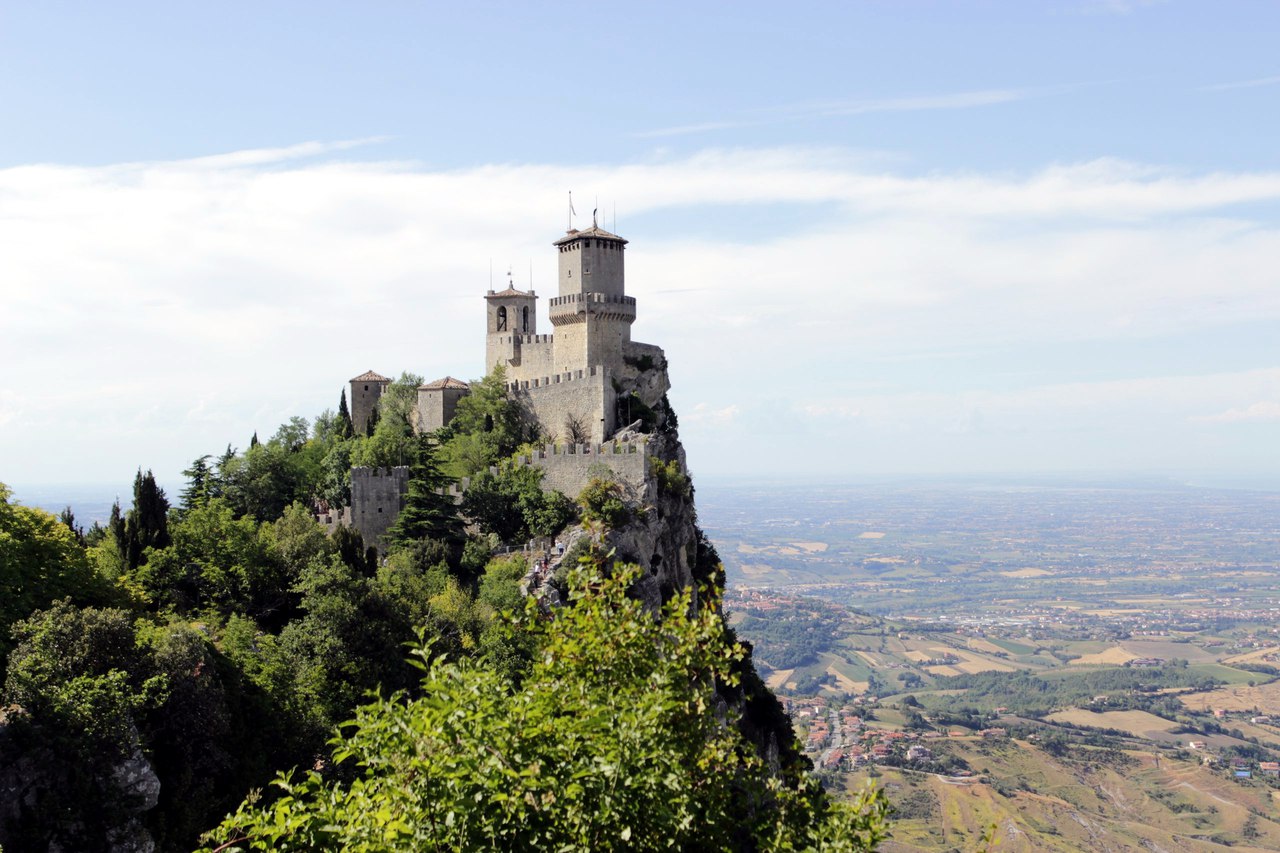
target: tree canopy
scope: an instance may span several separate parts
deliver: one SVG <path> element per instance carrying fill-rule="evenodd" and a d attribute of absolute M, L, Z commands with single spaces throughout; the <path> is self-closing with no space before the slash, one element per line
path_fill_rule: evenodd
<path fill-rule="evenodd" d="M 535 636 L 540 647 L 530 671 L 517 687 L 492 669 L 435 655 L 425 642 L 415 652 L 424 673 L 419 699 L 397 694 L 366 705 L 335 744 L 335 760 L 353 765 L 344 783 L 313 772 L 276 781 L 281 796 L 268 804 L 249 800 L 206 839 L 224 850 L 380 850 L 547 849 L 580 851 L 681 849 L 868 850 L 882 838 L 886 803 L 876 794 L 865 794 L 856 810 L 828 803 L 812 785 L 789 789 L 772 777 L 752 747 L 715 712 L 717 682 L 731 682 L 745 649 L 729 641 L 714 607 L 694 608 L 689 590 L 671 599 L 658 619 L 626 592 L 640 571 L 632 566 L 608 579 L 587 569 L 573 577 L 574 605 L 543 622 L 532 604 L 519 627 Z"/>

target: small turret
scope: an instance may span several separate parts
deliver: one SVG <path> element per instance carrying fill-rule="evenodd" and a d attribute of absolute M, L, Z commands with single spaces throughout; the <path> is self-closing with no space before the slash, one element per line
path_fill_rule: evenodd
<path fill-rule="evenodd" d="M 353 427 L 356 433 L 362 435 L 366 432 L 369 420 L 374 412 L 383 393 L 392 380 L 370 370 L 350 380 L 351 415 Z"/>

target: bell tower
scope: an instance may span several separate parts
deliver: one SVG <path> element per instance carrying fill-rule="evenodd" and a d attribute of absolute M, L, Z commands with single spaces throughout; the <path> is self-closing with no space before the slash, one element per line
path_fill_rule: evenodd
<path fill-rule="evenodd" d="M 521 365 L 521 349 L 526 337 L 536 335 L 536 295 L 533 291 L 525 292 L 515 289 L 509 275 L 508 289 L 498 292 L 491 290 L 486 294 L 487 312 L 486 372 L 492 370 L 494 366 L 500 363 L 505 367 L 512 367 Z"/>

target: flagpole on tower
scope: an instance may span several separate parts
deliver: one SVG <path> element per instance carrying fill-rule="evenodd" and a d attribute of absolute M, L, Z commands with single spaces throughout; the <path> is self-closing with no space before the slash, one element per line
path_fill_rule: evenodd
<path fill-rule="evenodd" d="M 568 230 L 573 231 L 573 217 L 576 213 L 573 207 L 572 196 L 572 192 L 569 190 L 569 226 Z"/>

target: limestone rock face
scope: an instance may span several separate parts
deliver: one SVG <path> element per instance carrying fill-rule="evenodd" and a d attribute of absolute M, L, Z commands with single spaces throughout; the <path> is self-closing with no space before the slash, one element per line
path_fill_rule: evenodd
<path fill-rule="evenodd" d="M 91 849 L 106 850 L 112 853 L 154 853 L 155 843 L 140 817 L 158 804 L 161 783 L 154 769 L 140 750 L 113 764 L 85 767 L 73 766 L 42 743 L 39 729 L 24 725 L 21 709 L 11 708 L 0 714 L 0 849 L 11 850 L 29 849 L 60 853 Z M 106 827 L 91 827 L 76 823 L 60 825 L 55 836 L 40 842 L 17 835 L 30 817 L 50 808 L 50 803 L 71 789 L 69 774 L 92 774 L 103 805 L 109 803 L 118 819 Z"/>
<path fill-rule="evenodd" d="M 665 359 L 655 346 L 655 356 L 648 360 L 628 361 L 628 370 L 623 372 L 617 388 L 620 396 L 632 393 L 652 412 L 652 418 L 623 431 L 648 432 L 644 446 L 648 465 L 643 484 L 623 483 L 632 512 L 628 521 L 602 533 L 585 526 L 567 531 L 562 540 L 569 549 L 583 537 L 593 537 L 602 553 L 612 552 L 616 561 L 639 564 L 645 571 L 634 592 L 654 611 L 678 591 L 692 589 L 696 606 L 701 589 L 723 590 L 723 568 L 714 548 L 698 527 L 693 485 L 677 429 L 677 420 L 666 396 L 670 386 Z M 720 697 L 726 709 L 731 709 L 743 734 L 752 741 L 775 775 L 794 782 L 810 765 L 795 745 L 795 736 L 789 717 L 760 678 L 749 655 L 739 666 L 740 685 L 721 688 Z"/>
<path fill-rule="evenodd" d="M 144 812 L 154 808 L 158 803 L 161 785 L 160 779 L 139 749 L 133 755 L 114 766 L 110 774 L 113 785 L 120 793 L 134 802 L 137 811 Z"/>

